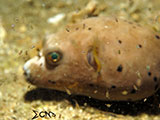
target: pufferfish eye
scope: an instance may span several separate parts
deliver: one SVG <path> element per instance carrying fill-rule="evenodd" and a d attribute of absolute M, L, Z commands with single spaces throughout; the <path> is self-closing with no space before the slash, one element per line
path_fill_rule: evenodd
<path fill-rule="evenodd" d="M 57 63 L 61 60 L 62 56 L 63 55 L 59 52 L 55 51 L 53 52 L 49 52 L 46 56 L 46 60 L 49 65 L 57 65 Z"/>

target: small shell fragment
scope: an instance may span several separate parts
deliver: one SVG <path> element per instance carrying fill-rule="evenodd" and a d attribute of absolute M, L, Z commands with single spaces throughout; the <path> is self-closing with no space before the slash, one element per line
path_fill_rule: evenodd
<path fill-rule="evenodd" d="M 47 22 L 55 25 L 58 25 L 60 21 L 61 22 L 65 17 L 65 14 L 64 13 L 60 13 L 52 17 L 48 18 Z"/>

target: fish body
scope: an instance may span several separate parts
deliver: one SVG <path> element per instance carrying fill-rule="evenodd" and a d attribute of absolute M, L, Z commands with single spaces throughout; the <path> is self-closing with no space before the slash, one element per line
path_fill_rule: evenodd
<path fill-rule="evenodd" d="M 160 39 L 159 35 L 152 30 L 148 28 L 141 26 L 136 23 L 123 20 L 119 19 L 103 17 L 94 17 L 85 19 L 78 23 L 72 25 L 68 25 L 64 30 L 57 33 L 49 35 L 44 42 L 42 52 L 42 56 L 39 57 L 37 56 L 26 62 L 24 66 L 24 70 L 28 81 L 33 84 L 39 87 L 49 88 L 62 91 L 66 91 L 70 94 L 75 94 L 89 96 L 100 100 L 125 101 L 129 100 L 133 101 L 142 99 L 152 95 L 159 89 L 160 81 Z"/>

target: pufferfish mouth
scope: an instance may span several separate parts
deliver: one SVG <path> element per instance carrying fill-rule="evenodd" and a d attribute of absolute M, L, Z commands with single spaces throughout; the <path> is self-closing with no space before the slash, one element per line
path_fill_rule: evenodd
<path fill-rule="evenodd" d="M 34 79 L 35 74 L 34 76 L 34 70 L 37 69 L 33 66 L 37 65 L 35 66 L 40 66 L 40 64 L 42 68 L 44 64 L 44 57 L 38 58 L 40 57 L 36 56 L 35 57 L 25 63 L 23 67 L 24 73 L 24 74 L 26 81 L 32 84 L 35 84 L 36 82 L 35 77 Z"/>
<path fill-rule="evenodd" d="M 34 85 L 35 83 L 34 79 L 30 78 L 32 77 L 27 78 L 29 77 L 25 77 L 25 81 L 26 80 L 29 84 L 30 83 Z M 26 74 L 24 71 L 24 75 L 26 76 Z"/>
<path fill-rule="evenodd" d="M 32 79 L 30 71 L 31 70 L 27 68 L 28 64 L 26 63 L 23 68 L 24 73 L 23 73 L 25 77 L 25 80 L 29 83 L 34 84 L 34 82 L 35 84 L 34 79 Z"/>
<path fill-rule="evenodd" d="M 29 68 L 30 64 L 30 61 L 27 61 L 24 65 L 23 67 L 24 75 L 26 78 L 27 79 L 31 77 L 31 73 Z"/>

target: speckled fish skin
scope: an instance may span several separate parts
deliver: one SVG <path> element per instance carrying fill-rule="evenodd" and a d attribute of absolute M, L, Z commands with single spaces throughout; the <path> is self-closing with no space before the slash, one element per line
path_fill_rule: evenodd
<path fill-rule="evenodd" d="M 160 79 L 160 40 L 159 35 L 150 29 L 139 25 L 136 23 L 130 22 L 123 20 L 114 18 L 100 17 L 93 17 L 81 21 L 81 22 L 68 26 L 62 31 L 52 35 L 48 36 L 44 43 L 42 56 L 40 58 L 36 56 L 27 62 L 24 66 L 25 73 L 28 81 L 33 84 L 37 86 L 42 87 L 49 88 L 62 91 L 67 91 L 68 93 L 89 96 L 101 100 L 124 101 L 128 100 L 133 101 L 142 99 L 152 95 L 159 89 Z M 50 68 L 45 58 L 46 54 L 54 51 L 60 51 L 63 57 L 59 62 L 57 66 Z"/>

